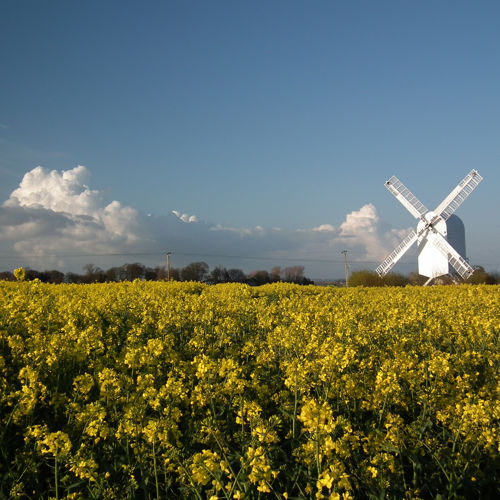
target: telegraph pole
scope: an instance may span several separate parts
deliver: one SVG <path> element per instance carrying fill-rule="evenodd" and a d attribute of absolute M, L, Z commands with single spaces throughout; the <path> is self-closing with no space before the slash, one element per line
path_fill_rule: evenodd
<path fill-rule="evenodd" d="M 170 256 L 172 252 L 167 252 L 166 257 L 167 255 L 167 280 L 170 281 Z"/>
<path fill-rule="evenodd" d="M 343 250 L 341 253 L 344 255 L 345 273 L 345 286 L 348 287 L 348 271 L 347 254 L 347 250 Z"/>

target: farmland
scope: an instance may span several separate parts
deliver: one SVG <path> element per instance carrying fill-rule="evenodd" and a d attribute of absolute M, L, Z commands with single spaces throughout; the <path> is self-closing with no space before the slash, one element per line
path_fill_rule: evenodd
<path fill-rule="evenodd" d="M 132 282 L 86 285 L 53 285 L 36 282 L 0 282 L 0 497 L 41 498 L 333 498 L 491 498 L 499 495 L 500 475 L 500 345 L 500 286 L 476 286 L 337 289 L 281 284 L 252 287 L 240 284 L 206 285 L 194 282 Z"/>

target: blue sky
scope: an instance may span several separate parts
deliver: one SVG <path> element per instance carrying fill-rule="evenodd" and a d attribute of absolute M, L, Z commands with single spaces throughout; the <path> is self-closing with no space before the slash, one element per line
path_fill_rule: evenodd
<path fill-rule="evenodd" d="M 56 266 L 79 269 L 89 260 L 106 267 L 112 259 L 64 257 L 70 254 L 157 252 L 169 249 L 179 253 L 178 266 L 193 260 L 251 269 L 302 262 L 311 277 L 342 277 L 342 263 L 313 261 L 339 260 L 341 250 L 348 247 L 351 259 L 363 261 L 358 267 L 371 267 L 415 221 L 384 188 L 383 183 L 394 173 L 431 209 L 474 167 L 485 180 L 457 212 L 466 225 L 468 258 L 490 270 L 500 270 L 499 178 L 500 144 L 500 6 L 499 2 L 293 1 L 86 1 L 5 1 L 0 4 L 0 203 L 7 203 L 27 173 L 40 166 L 30 180 L 38 186 L 37 203 L 24 195 L 24 214 L 0 213 L 0 269 L 24 263 L 41 269 Z M 133 223 L 107 239 L 101 212 L 115 200 L 124 209 L 134 210 Z M 75 213 L 45 196 L 48 190 L 70 198 L 85 192 L 94 205 Z M 58 216 L 64 230 L 30 233 L 26 221 L 48 220 Z M 197 258 L 203 254 L 268 257 L 270 261 L 225 261 L 223 257 Z M 74 171 L 79 164 L 86 167 L 71 177 L 72 185 L 59 191 L 63 171 Z M 93 242 L 92 227 L 82 226 L 83 215 L 100 224 Z M 197 217 L 187 223 L 171 212 Z M 417 266 L 411 261 L 397 269 L 404 272 Z M 355 224 L 355 236 L 346 237 L 346 227 Z M 134 243 L 120 238 L 126 233 L 136 236 Z M 153 264 L 162 257 L 147 257 Z"/>

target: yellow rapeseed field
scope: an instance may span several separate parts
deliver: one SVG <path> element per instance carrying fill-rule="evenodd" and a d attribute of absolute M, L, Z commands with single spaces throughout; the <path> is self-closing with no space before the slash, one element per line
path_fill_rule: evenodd
<path fill-rule="evenodd" d="M 0 283 L 0 498 L 177 498 L 220 499 L 265 498 L 500 498 L 500 347 L 500 286 L 471 286 L 339 289 L 276 284 L 253 288 L 239 283 L 211 286 L 198 283 L 150 282 L 84 285 L 55 285 L 21 281 Z"/>

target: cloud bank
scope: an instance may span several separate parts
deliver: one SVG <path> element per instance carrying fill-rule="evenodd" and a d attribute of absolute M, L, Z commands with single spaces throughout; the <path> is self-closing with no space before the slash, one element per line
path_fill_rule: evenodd
<path fill-rule="evenodd" d="M 40 166 L 25 174 L 18 188 L 13 191 L 0 210 L 0 240 L 12 241 L 14 251 L 22 255 L 50 256 L 55 254 L 81 252 L 105 253 L 136 245 L 140 240 L 141 233 L 138 212 L 130 207 L 124 207 L 117 201 L 105 204 L 99 191 L 89 189 L 86 183 L 89 177 L 89 172 L 83 165 L 60 173 L 54 170 L 49 171 Z"/>
<path fill-rule="evenodd" d="M 100 192 L 89 187 L 90 172 L 83 165 L 64 171 L 48 170 L 39 166 L 25 174 L 19 186 L 0 207 L 0 247 L 4 253 L 9 251 L 42 270 L 54 266 L 65 267 L 69 256 L 82 256 L 82 263 L 92 261 L 93 256 L 113 253 L 117 257 L 135 253 L 154 254 L 171 251 L 192 260 L 205 260 L 209 257 L 224 256 L 270 259 L 296 259 L 298 264 L 310 262 L 339 259 L 339 252 L 344 249 L 351 251 L 354 260 L 379 262 L 409 230 L 392 230 L 382 223 L 373 204 L 369 203 L 342 217 L 339 226 L 327 220 L 313 228 L 298 228 L 292 231 L 278 228 L 267 229 L 260 225 L 250 228 L 227 227 L 204 221 L 195 215 L 189 215 L 173 209 L 170 214 L 160 216 L 146 215 L 117 201 L 106 202 Z M 259 267 L 259 263 L 252 262 L 250 266 Z M 228 263 L 220 262 L 229 267 L 235 267 Z"/>

